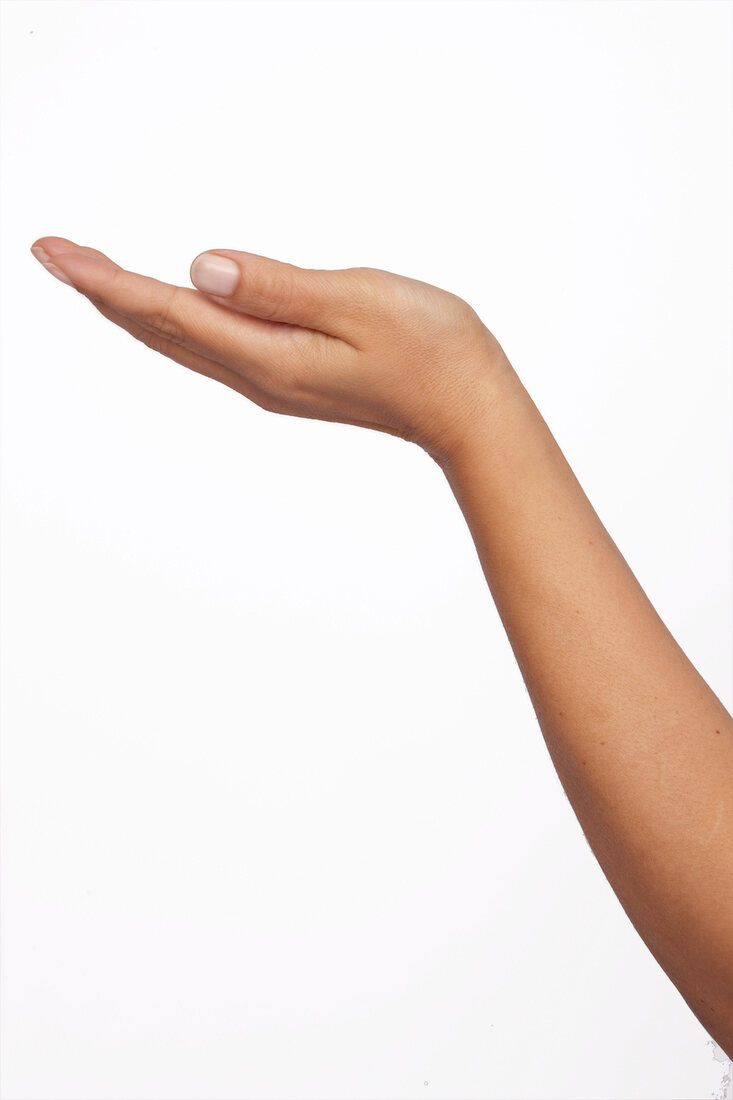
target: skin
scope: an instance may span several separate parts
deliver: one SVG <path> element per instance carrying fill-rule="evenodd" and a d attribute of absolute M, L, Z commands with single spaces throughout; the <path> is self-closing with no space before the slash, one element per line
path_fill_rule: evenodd
<path fill-rule="evenodd" d="M 465 300 L 437 287 L 378 269 L 311 270 L 228 248 L 209 251 L 238 263 L 240 280 L 231 297 L 215 296 L 127 271 L 99 252 L 56 236 L 34 242 L 98 311 L 151 348 L 234 389 L 270 412 L 355 424 L 396 435 L 423 448 L 441 467 L 469 526 L 485 576 L 531 698 L 550 756 L 589 844 L 634 927 L 710 1036 L 733 1059 L 733 719 L 670 634 L 592 507 L 550 431 L 496 339 Z"/>

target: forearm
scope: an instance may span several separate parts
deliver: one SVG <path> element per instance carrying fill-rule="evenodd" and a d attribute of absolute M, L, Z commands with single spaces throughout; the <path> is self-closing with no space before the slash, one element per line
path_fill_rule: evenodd
<path fill-rule="evenodd" d="M 486 576 L 535 707 L 552 760 L 594 852 L 635 927 L 711 1035 L 733 1057 L 733 720 L 669 635 L 583 493 L 539 413 L 477 314 L 465 301 L 434 286 L 379 269 L 311 270 L 228 248 L 198 256 L 190 273 L 197 290 L 166 284 L 123 269 L 95 249 L 81 248 L 64 238 L 45 237 L 33 246 L 106 316 L 147 345 L 198 372 L 217 379 L 270 411 L 368 426 L 420 444 L 441 464 L 469 523 Z"/>
<path fill-rule="evenodd" d="M 513 370 L 508 370 L 484 407 L 478 401 L 460 446 L 442 466 L 471 531 L 485 575 L 529 693 L 552 761 L 589 843 L 630 920 L 709 1034 L 733 1058 L 733 719 L 669 633 L 591 505 L 532 400 Z"/>

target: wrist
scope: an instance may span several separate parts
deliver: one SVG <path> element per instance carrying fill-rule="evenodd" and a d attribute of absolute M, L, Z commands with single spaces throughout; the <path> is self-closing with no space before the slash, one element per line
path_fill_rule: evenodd
<path fill-rule="evenodd" d="M 494 338 L 488 333 L 491 342 L 472 362 L 465 381 L 453 398 L 438 431 L 431 434 L 431 440 L 419 443 L 431 456 L 450 480 L 464 469 L 470 467 L 477 454 L 484 454 L 495 446 L 516 410 L 526 406 L 529 396 L 510 362 Z"/>

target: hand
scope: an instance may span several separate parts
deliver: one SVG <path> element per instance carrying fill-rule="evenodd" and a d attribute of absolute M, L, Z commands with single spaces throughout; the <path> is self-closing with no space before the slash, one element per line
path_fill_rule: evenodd
<path fill-rule="evenodd" d="M 493 379 L 512 370 L 500 346 L 472 308 L 460 298 L 435 286 L 379 269 L 311 270 L 241 251 L 219 249 L 201 254 L 191 265 L 190 278 L 198 289 L 176 286 L 126 270 L 100 252 L 59 237 L 43 237 L 32 246 L 41 262 L 52 261 L 52 266 L 103 314 L 149 347 L 190 368 L 224 383 L 268 411 L 369 427 L 417 443 L 442 466 L 457 446 L 469 415 L 491 392 Z"/>

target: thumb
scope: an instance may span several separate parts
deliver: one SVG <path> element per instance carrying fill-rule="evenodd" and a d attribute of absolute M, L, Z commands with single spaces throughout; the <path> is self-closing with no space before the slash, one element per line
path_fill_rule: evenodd
<path fill-rule="evenodd" d="M 191 282 L 201 291 L 216 298 L 222 303 L 243 313 L 267 320 L 292 324 L 338 335 L 336 328 L 344 328 L 345 318 L 338 316 L 345 303 L 344 272 L 307 269 L 251 253 L 226 249 L 216 249 L 201 253 L 194 260 L 190 269 Z"/>

